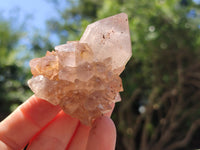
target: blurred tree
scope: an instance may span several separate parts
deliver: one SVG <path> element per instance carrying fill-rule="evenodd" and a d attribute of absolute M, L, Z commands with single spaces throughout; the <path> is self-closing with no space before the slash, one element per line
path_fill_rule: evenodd
<path fill-rule="evenodd" d="M 132 39 L 133 58 L 128 64 L 126 69 L 122 74 L 125 92 L 122 93 L 122 102 L 116 106 L 113 118 L 118 129 L 117 149 L 125 149 L 130 150 L 134 149 L 149 150 L 157 150 L 161 149 L 166 150 L 187 149 L 197 146 L 194 141 L 195 133 L 200 128 L 200 113 L 199 109 L 200 105 L 200 66 L 199 62 L 200 54 L 200 44 L 199 13 L 200 9 L 198 4 L 188 0 L 154 0 L 150 1 L 144 0 L 118 0 L 114 1 L 110 0 L 99 1 L 93 0 L 85 0 L 75 1 L 67 1 L 69 5 L 65 10 L 60 11 L 61 19 L 57 20 L 49 20 L 48 25 L 51 31 L 59 35 L 61 44 L 68 40 L 78 40 L 81 34 L 89 23 L 96 20 L 122 12 L 126 12 L 129 16 L 130 31 Z"/>
<path fill-rule="evenodd" d="M 24 58 L 19 55 L 23 54 L 23 48 L 18 45 L 21 38 L 24 34 L 24 33 L 20 31 L 20 27 L 19 29 L 13 28 L 13 23 L 2 18 L 1 17 L 0 24 L 0 120 L 1 120 L 14 109 L 24 100 L 26 99 L 29 94 L 27 91 L 26 80 L 27 76 L 27 72 L 21 67 L 25 64 L 23 64 L 23 60 L 18 59 L 20 58 Z"/>
<path fill-rule="evenodd" d="M 75 1 L 73 0 L 66 0 L 67 8 L 61 11 L 60 9 L 58 10 L 60 14 L 60 18 L 56 19 L 52 19 L 47 22 L 47 26 L 51 33 L 56 33 L 58 36 L 60 40 L 60 43 L 64 43 L 68 40 L 79 40 L 85 28 L 89 23 L 89 22 L 93 21 L 98 18 L 97 16 L 97 12 L 98 8 L 100 8 L 103 2 L 104 1 L 92 0 Z M 57 1 L 51 0 L 55 5 L 55 9 L 56 9 L 59 2 Z"/>
<path fill-rule="evenodd" d="M 12 13 L 15 15 L 10 14 L 10 16 L 8 19 L 4 19 L 0 14 L 0 121 L 3 119 L 11 112 L 20 104 L 29 97 L 32 93 L 28 87 L 26 82 L 31 76 L 29 65 L 28 67 L 29 60 L 35 57 L 40 57 L 44 55 L 47 50 L 53 50 L 52 45 L 49 39 L 50 35 L 48 34 L 43 34 L 38 30 L 36 28 L 32 34 L 28 33 L 25 27 L 27 22 L 30 18 L 30 16 L 25 17 L 24 20 L 27 20 L 20 23 L 18 21 L 18 9 Z"/>
<path fill-rule="evenodd" d="M 123 101 L 116 106 L 113 117 L 118 130 L 117 149 L 125 149 L 129 150 L 136 149 L 146 149 L 151 150 L 158 149 L 169 150 L 199 148 L 199 143 L 194 141 L 199 138 L 198 134 L 200 130 L 200 100 L 199 102 L 200 94 L 200 49 L 199 51 L 200 43 L 200 9 L 199 4 L 188 0 L 154 0 L 150 1 L 144 0 L 118 0 L 114 1 L 110 0 L 105 0 L 101 1 L 95 0 L 66 0 L 68 7 L 63 10 L 56 9 L 60 12 L 60 17 L 58 20 L 52 19 L 47 22 L 48 27 L 52 33 L 56 33 L 60 39 L 60 43 L 64 43 L 68 40 L 78 40 L 88 24 L 96 20 L 103 18 L 122 12 L 126 12 L 129 16 L 130 31 L 132 39 L 133 57 L 122 74 L 125 92 L 121 93 Z M 20 41 L 26 34 L 19 28 L 14 27 L 13 22 L 0 19 L 0 120 L 17 106 L 31 94 L 26 84 L 27 79 L 31 77 L 30 70 L 25 63 L 33 57 L 38 57 L 44 55 L 45 51 L 52 49 L 52 45 L 48 35 L 42 35 L 37 30 L 31 38 L 29 48 L 32 51 L 24 51 L 24 47 L 20 46 Z M 54 1 L 55 7 L 60 1 Z"/>
<path fill-rule="evenodd" d="M 39 57 L 45 54 L 46 50 L 52 50 L 52 46 L 48 40 L 49 36 L 47 35 L 40 35 L 36 29 L 34 33 L 30 39 L 30 44 L 24 44 L 22 40 L 27 40 L 27 32 L 23 28 L 23 24 L 17 26 L 13 19 L 9 20 L 5 20 L 2 16 L 0 19 L 0 121 L 3 119 L 19 105 L 29 97 L 32 93 L 27 85 L 27 81 L 31 76 L 30 69 L 28 65 L 30 59 L 34 57 Z"/>

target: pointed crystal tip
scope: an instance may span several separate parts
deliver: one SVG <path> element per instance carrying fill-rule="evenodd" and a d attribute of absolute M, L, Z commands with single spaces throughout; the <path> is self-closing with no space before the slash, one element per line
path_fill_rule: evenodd
<path fill-rule="evenodd" d="M 101 61 L 106 58 L 111 57 L 112 59 L 112 70 L 116 69 L 121 68 L 126 65 L 126 64 L 132 55 L 131 41 L 127 14 L 123 13 L 118 14 L 98 21 L 88 25 L 85 31 L 80 40 L 80 42 L 85 43 L 87 43 L 92 50 L 95 55 L 96 56 L 94 56 L 97 61 Z"/>
<path fill-rule="evenodd" d="M 91 24 L 87 28 L 80 41 L 67 42 L 67 44 L 60 45 L 55 47 L 55 51 L 47 52 L 45 57 L 32 59 L 30 63 L 33 78 L 28 81 L 28 84 L 37 97 L 39 97 L 48 101 L 54 105 L 60 105 L 64 112 L 65 112 L 73 117 L 78 118 L 83 124 L 90 125 L 98 117 L 112 110 L 111 104 L 121 100 L 119 92 L 123 91 L 122 81 L 119 75 L 124 69 L 127 62 L 132 55 L 130 37 L 128 22 L 128 18 L 125 12 L 117 15 L 106 18 Z"/>

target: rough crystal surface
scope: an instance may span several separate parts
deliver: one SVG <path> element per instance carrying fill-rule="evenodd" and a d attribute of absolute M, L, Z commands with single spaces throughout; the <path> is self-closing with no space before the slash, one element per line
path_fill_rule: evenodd
<path fill-rule="evenodd" d="M 40 58 L 36 58 L 30 61 L 31 71 L 34 77 L 28 81 L 28 84 L 37 97 L 39 97 L 48 101 L 54 105 L 60 105 L 65 112 L 73 117 L 78 118 L 83 124 L 90 125 L 98 117 L 108 112 L 112 109 L 111 104 L 121 100 L 119 92 L 123 91 L 121 78 L 119 76 L 132 54 L 131 51 L 130 39 L 127 15 L 122 13 L 96 22 L 88 26 L 80 41 L 72 41 L 62 45 L 56 46 L 54 51 L 51 52 L 47 51 L 46 56 Z"/>

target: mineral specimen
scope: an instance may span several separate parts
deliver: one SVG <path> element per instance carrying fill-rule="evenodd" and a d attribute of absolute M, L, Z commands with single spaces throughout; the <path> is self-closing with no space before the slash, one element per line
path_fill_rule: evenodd
<path fill-rule="evenodd" d="M 90 125 L 98 117 L 108 112 L 112 109 L 111 104 L 120 101 L 120 97 L 119 92 L 123 91 L 121 78 L 119 76 L 132 54 L 129 29 L 127 14 L 122 13 L 117 15 L 106 18 L 89 25 L 83 35 L 80 41 L 71 41 L 66 44 L 60 45 L 55 47 L 55 51 L 51 52 L 47 51 L 46 56 L 41 58 L 36 58 L 30 61 L 31 71 L 34 77 L 28 81 L 28 84 L 37 97 L 44 99 L 55 105 L 60 105 L 65 112 L 73 117 L 78 118 L 83 124 Z"/>

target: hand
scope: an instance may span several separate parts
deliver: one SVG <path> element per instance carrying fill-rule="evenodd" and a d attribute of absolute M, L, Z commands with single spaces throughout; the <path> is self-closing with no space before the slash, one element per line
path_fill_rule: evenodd
<path fill-rule="evenodd" d="M 33 96 L 24 103 L 16 109 L 13 113 L 0 123 L 0 150 L 22 150 L 28 143 L 28 150 L 114 150 L 115 147 L 116 135 L 115 125 L 109 117 L 105 116 L 98 118 L 93 124 L 91 128 L 81 124 L 78 120 L 73 118 L 66 114 L 57 106 L 53 106 L 48 102 Z"/>

